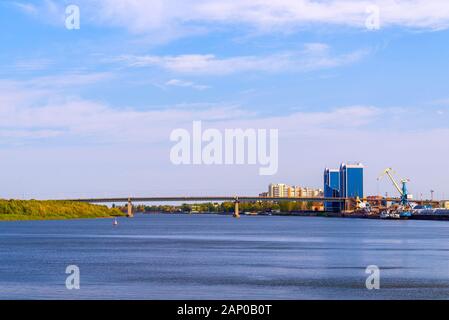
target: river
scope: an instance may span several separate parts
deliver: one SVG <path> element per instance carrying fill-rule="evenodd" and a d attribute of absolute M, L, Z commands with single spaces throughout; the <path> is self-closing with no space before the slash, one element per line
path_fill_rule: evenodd
<path fill-rule="evenodd" d="M 118 226 L 112 227 L 112 219 L 0 222 L 0 299 L 445 299 L 449 298 L 449 221 L 392 221 L 334 218 L 262 216 L 243 216 L 239 219 L 221 215 L 152 215 L 137 215 L 134 219 L 120 218 Z M 67 290 L 65 283 L 68 276 L 65 272 L 68 265 L 77 265 L 80 271 L 80 289 Z M 366 290 L 365 281 L 369 275 L 364 270 L 370 265 L 378 266 L 380 271 L 380 289 Z"/>

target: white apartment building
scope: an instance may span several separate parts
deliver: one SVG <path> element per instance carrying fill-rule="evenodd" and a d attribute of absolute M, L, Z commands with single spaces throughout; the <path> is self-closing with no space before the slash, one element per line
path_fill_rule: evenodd
<path fill-rule="evenodd" d="M 285 184 L 270 184 L 268 190 L 268 196 L 271 197 L 288 197 L 288 190 L 289 186 Z"/>
<path fill-rule="evenodd" d="M 309 187 L 291 186 L 287 185 L 278 183 L 279 184 L 270 184 L 268 190 L 268 194 L 267 192 L 268 197 L 278 197 L 301 198 L 306 198 L 323 197 L 323 190 L 321 189 L 307 188 Z"/>

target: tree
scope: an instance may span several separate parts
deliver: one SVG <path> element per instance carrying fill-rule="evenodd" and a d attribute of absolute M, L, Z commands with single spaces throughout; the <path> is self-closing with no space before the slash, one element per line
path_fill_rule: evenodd
<path fill-rule="evenodd" d="M 182 204 L 181 209 L 183 212 L 191 212 L 192 208 L 191 209 L 191 205 L 187 204 Z"/>

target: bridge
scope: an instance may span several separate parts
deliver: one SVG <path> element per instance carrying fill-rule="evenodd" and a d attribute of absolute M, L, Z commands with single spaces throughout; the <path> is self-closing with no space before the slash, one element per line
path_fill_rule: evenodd
<path fill-rule="evenodd" d="M 256 202 L 260 201 L 265 202 L 278 202 L 282 201 L 295 202 L 315 202 L 322 203 L 327 202 L 342 203 L 346 211 L 356 204 L 356 198 L 315 197 L 270 197 L 248 196 L 189 196 L 179 197 L 175 196 L 173 197 L 125 197 L 97 198 L 84 198 L 60 200 L 62 201 L 66 201 L 92 203 L 127 203 L 127 213 L 128 217 L 133 217 L 133 203 L 146 202 L 195 202 L 199 201 L 212 202 L 234 202 L 234 216 L 239 217 L 239 202 Z M 373 205 L 378 205 L 383 201 L 400 203 L 401 199 L 399 198 L 379 198 L 375 199 L 371 198 L 363 198 L 362 200 L 368 202 Z M 410 201 L 422 205 L 426 204 L 435 205 L 439 204 L 441 201 L 431 200 L 412 200 Z"/>
<path fill-rule="evenodd" d="M 132 203 L 141 202 L 194 202 L 198 201 L 215 202 L 234 202 L 234 216 L 239 218 L 239 202 L 256 202 L 260 201 L 267 202 L 277 202 L 281 201 L 298 202 L 332 202 L 343 203 L 346 208 L 348 201 L 354 201 L 354 199 L 348 198 L 308 197 L 303 198 L 293 197 L 268 197 L 246 196 L 208 196 L 192 197 L 188 196 L 186 197 L 131 197 L 123 198 L 119 197 L 115 198 L 95 198 L 67 199 L 62 201 L 82 202 L 89 203 L 127 203 L 127 213 L 128 217 L 133 217 Z"/>

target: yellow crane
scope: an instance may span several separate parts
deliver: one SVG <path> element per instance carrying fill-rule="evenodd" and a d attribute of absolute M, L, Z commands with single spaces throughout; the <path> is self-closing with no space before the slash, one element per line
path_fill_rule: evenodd
<path fill-rule="evenodd" d="M 401 203 L 404 205 L 410 204 L 408 202 L 408 198 L 407 183 L 411 180 L 407 179 L 401 179 L 402 189 L 399 185 L 395 180 L 392 174 L 390 173 L 394 172 L 392 168 L 386 168 L 382 173 L 377 179 L 379 182 L 383 176 L 387 175 L 401 196 Z"/>

